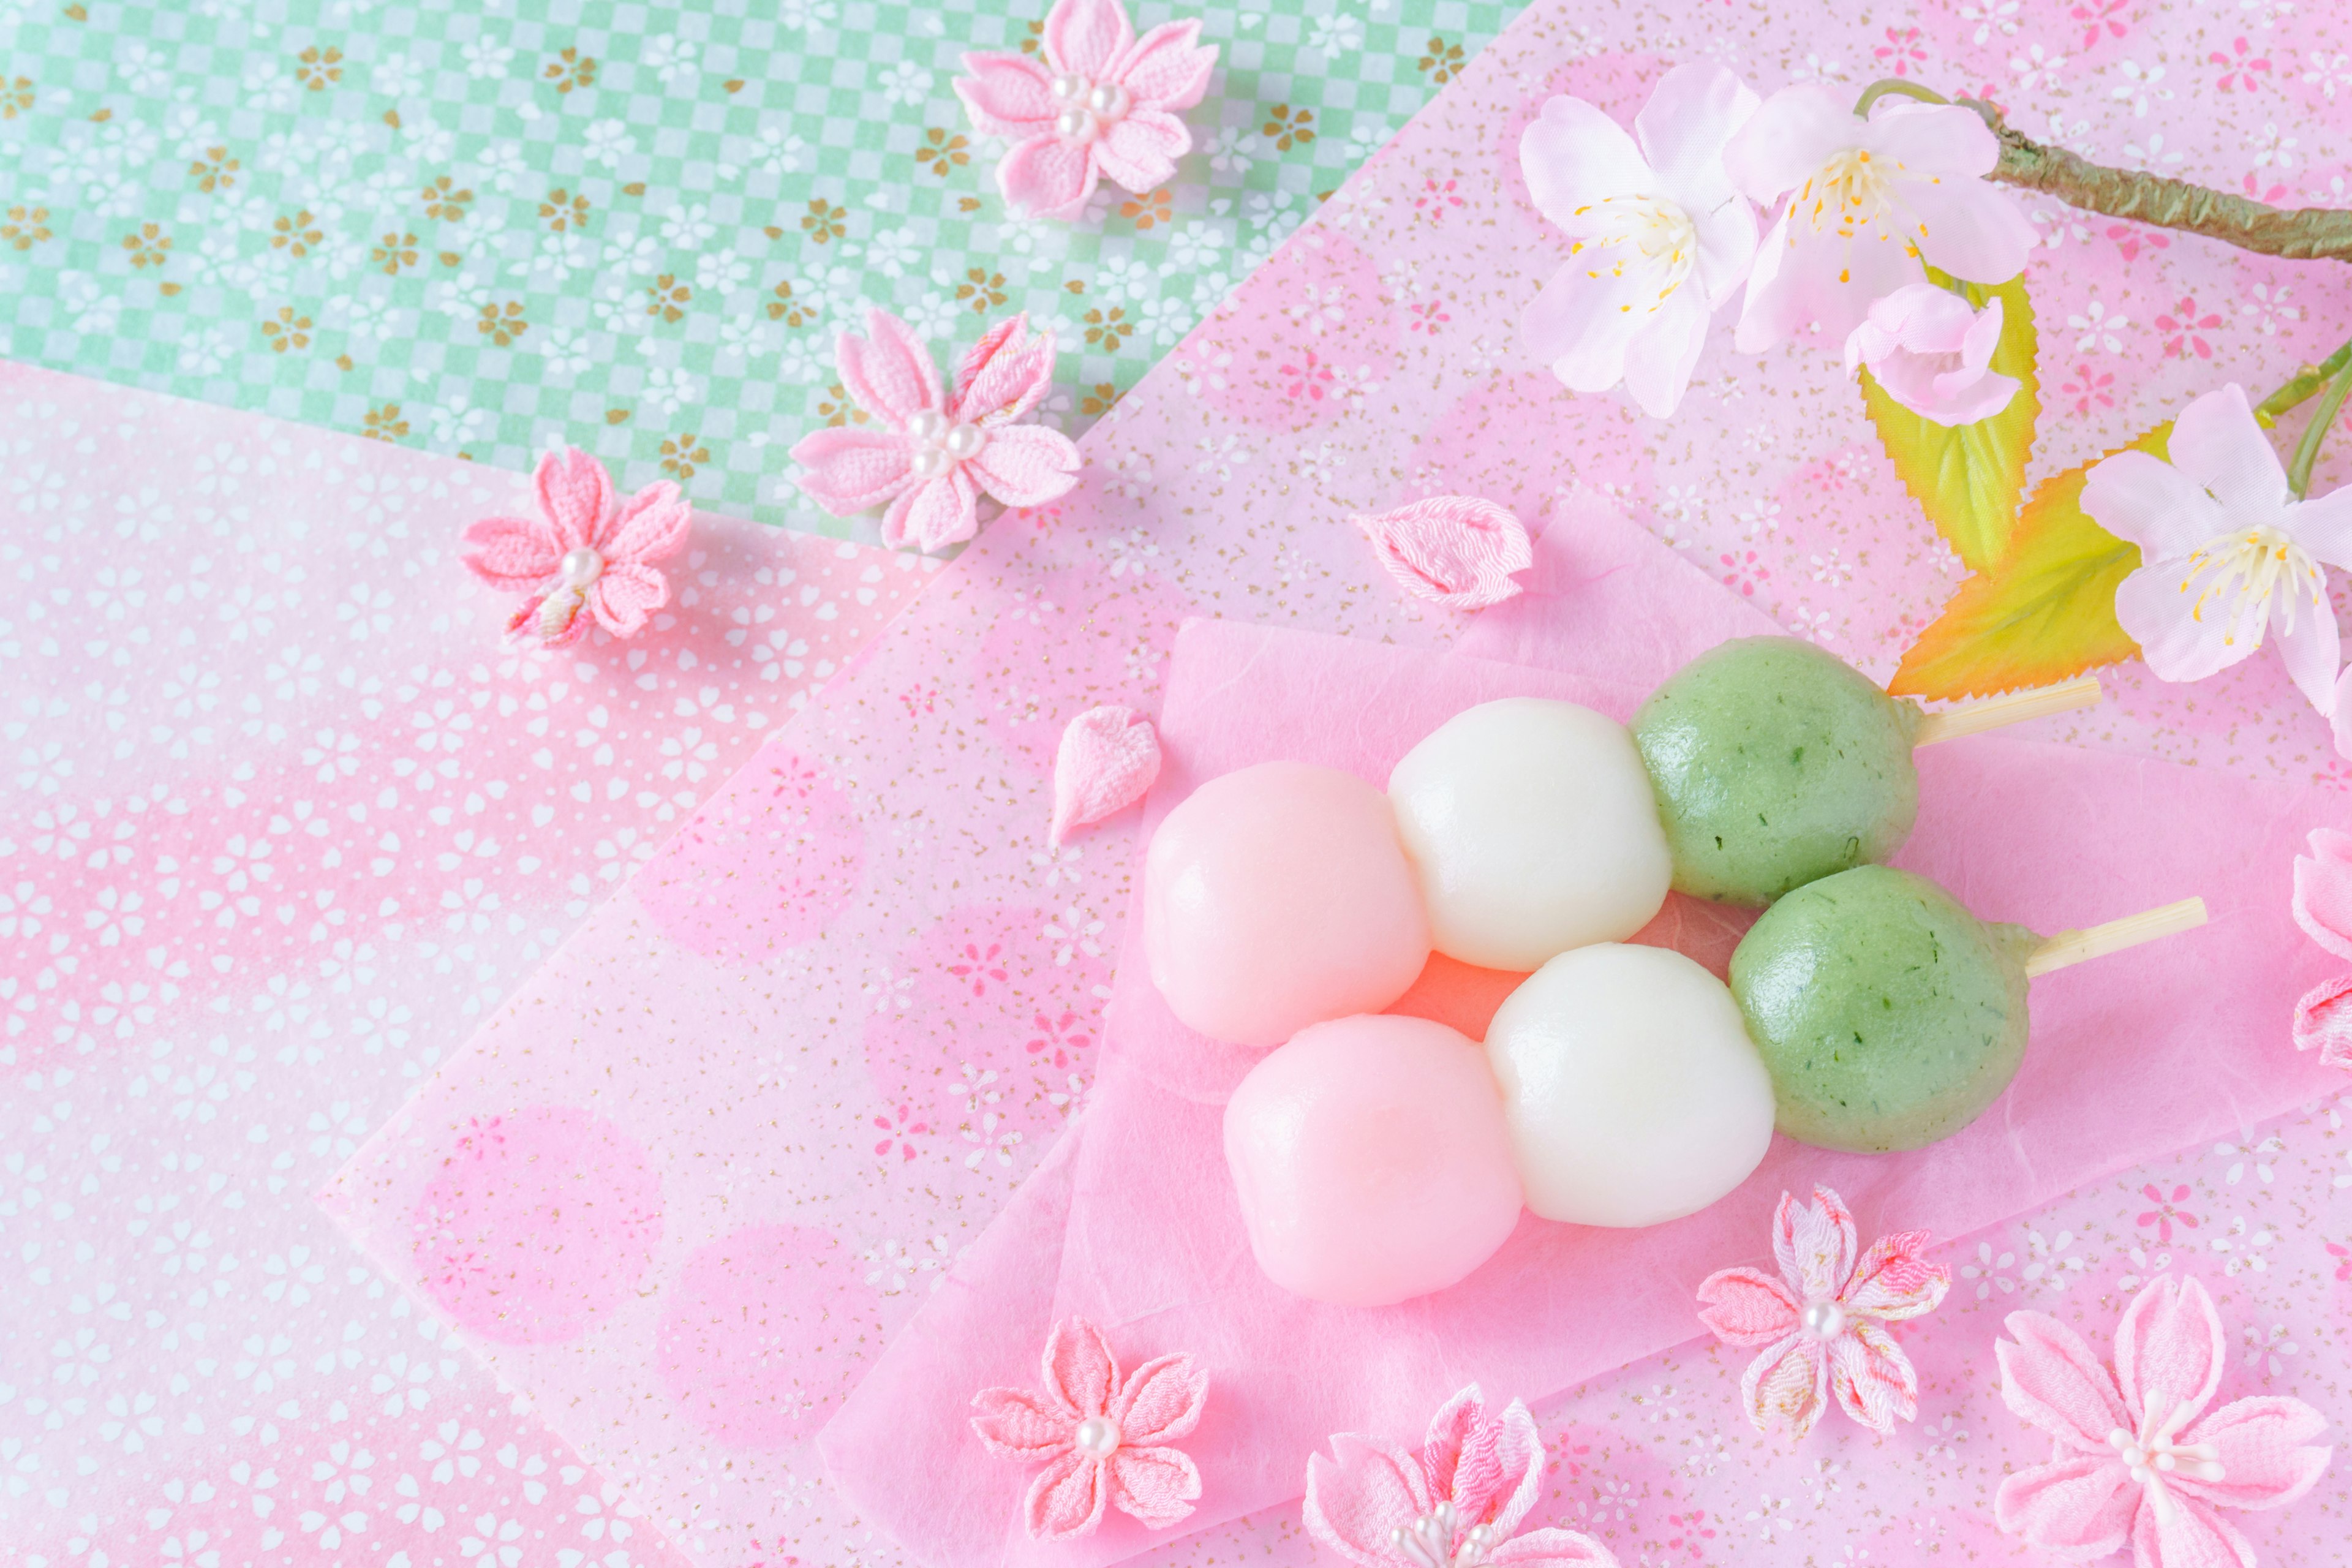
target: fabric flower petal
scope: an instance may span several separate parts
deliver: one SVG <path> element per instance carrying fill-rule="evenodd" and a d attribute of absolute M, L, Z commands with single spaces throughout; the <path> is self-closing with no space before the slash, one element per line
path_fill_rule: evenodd
<path fill-rule="evenodd" d="M 2196 398 L 2176 416 L 2167 444 L 2168 461 L 2191 481 L 2208 489 L 2236 521 L 2266 522 L 2290 498 L 2284 469 L 2274 447 L 2256 420 L 2242 387 L 2233 382 Z"/>
<path fill-rule="evenodd" d="M 1701 1321 L 1725 1343 L 1743 1349 L 1776 1343 L 1797 1331 L 1802 1305 L 1779 1279 L 1756 1268 L 1744 1267 L 1722 1269 L 1703 1281 L 1698 1290 Z"/>
<path fill-rule="evenodd" d="M 534 472 L 534 483 L 542 512 L 562 542 L 558 553 L 594 543 L 614 499 L 609 477 L 601 462 L 577 447 L 545 453 Z"/>
<path fill-rule="evenodd" d="M 971 1404 L 979 1413 L 971 1418 L 971 1427 L 990 1451 L 998 1457 L 1034 1461 L 1049 1458 L 1072 1448 L 1073 1422 L 1068 1413 L 1048 1405 L 1024 1391 L 995 1386 L 976 1394 Z"/>
<path fill-rule="evenodd" d="M 501 592 L 525 593 L 536 590 L 557 571 L 562 551 L 551 526 L 541 520 L 498 516 L 480 519 L 468 525 L 463 535 L 462 561 L 478 579 Z"/>
<path fill-rule="evenodd" d="M 1310 1455 L 1302 1517 L 1308 1532 L 1360 1568 L 1396 1568 L 1390 1540 L 1393 1530 L 1410 1527 L 1433 1506 L 1421 1462 L 1406 1451 L 1377 1445 L 1355 1434 L 1339 1434 L 1331 1439 L 1332 1456 Z"/>
<path fill-rule="evenodd" d="M 1218 52 L 1215 47 L 1202 47 L 1197 44 L 1202 24 L 1196 18 L 1161 24 L 1144 35 L 1113 65 L 1108 78 L 1128 89 L 1136 104 L 1157 110 L 1176 110 L 1196 106 L 1206 92 Z"/>
<path fill-rule="evenodd" d="M 1854 1421 L 1883 1435 L 1891 1433 L 1896 1424 L 1916 1418 L 1917 1379 L 1914 1367 L 1885 1329 L 1875 1321 L 1864 1320 L 1853 1323 L 1828 1346 L 1832 1394 Z"/>
<path fill-rule="evenodd" d="M 2086 1343 L 2068 1327 L 2041 1313 L 2019 1312 L 2009 1315 L 2004 1326 L 2015 1340 L 1996 1341 L 1996 1352 L 2002 1376 L 2002 1397 L 2010 1411 L 2069 1447 L 2087 1453 L 2112 1455 L 2108 1434 L 2133 1424 L 2110 1373 Z"/>
<path fill-rule="evenodd" d="M 1523 592 L 1514 576 L 1532 565 L 1532 547 L 1524 527 L 1510 510 L 1483 498 L 1456 496 L 1426 497 L 1377 516 L 1355 516 L 1349 521 L 1366 533 L 1383 568 L 1409 595 L 1449 608 L 1472 611 L 1498 604 Z"/>
<path fill-rule="evenodd" d="M 1753 1426 L 1766 1434 L 1780 1433 L 1794 1441 L 1811 1431 L 1827 1406 L 1827 1364 L 1821 1341 L 1795 1332 L 1755 1358 L 1742 1377 L 1741 1404 Z"/>
<path fill-rule="evenodd" d="M 690 531 L 692 507 L 681 499 L 678 487 L 670 481 L 658 481 L 644 488 L 621 504 L 597 548 L 606 560 L 645 563 L 667 558 L 683 544 Z"/>
<path fill-rule="evenodd" d="M 635 562 L 622 561 L 609 563 L 586 594 L 587 602 L 599 624 L 614 636 L 626 637 L 641 629 L 653 611 L 668 603 L 669 592 L 667 578 L 658 571 Z"/>
<path fill-rule="evenodd" d="M 897 426 L 902 426 L 916 414 L 941 408 L 940 376 L 928 348 L 908 325 L 887 310 L 870 309 L 866 339 L 845 331 L 837 340 L 837 360 L 845 388 L 859 405 Z"/>
<path fill-rule="evenodd" d="M 1060 68 L 1098 80 L 1108 76 L 1115 62 L 1135 42 L 1131 26 L 1120 0 L 1056 0 L 1044 23 L 1043 44 L 1048 58 Z"/>
<path fill-rule="evenodd" d="M 1173 114 L 1156 109 L 1138 108 L 1107 128 L 1094 146 L 1095 161 L 1102 174 L 1138 195 L 1154 190 L 1175 176 L 1175 161 L 1191 149 L 1190 131 Z"/>
<path fill-rule="evenodd" d="M 1495 1568 L 1619 1568 L 1619 1559 L 1605 1546 L 1589 1535 L 1556 1527 L 1546 1527 L 1511 1539 L 1486 1553 L 1486 1562 Z"/>
<path fill-rule="evenodd" d="M 1927 1260 L 1924 1255 L 1934 1240 L 1927 1230 L 1890 1234 L 1873 1244 L 1856 1266 L 1840 1303 L 1848 1312 L 1891 1322 L 1906 1320 L 1934 1310 L 1943 1300 L 1951 1281 L 1948 1267 Z"/>
<path fill-rule="evenodd" d="M 950 417 L 960 422 L 992 425 L 1010 422 L 1029 412 L 1051 383 L 1055 358 L 1055 342 L 1050 331 L 1030 339 L 1025 311 L 999 322 L 982 336 L 960 364 L 950 406 Z"/>
<path fill-rule="evenodd" d="M 1994 1516 L 1998 1528 L 2042 1549 L 2077 1560 L 2088 1561 L 2117 1552 L 2127 1541 L 2143 1493 L 2111 1449 L 2100 1454 L 2062 1452 L 2052 1463 L 2018 1471 L 2004 1479 L 1995 1495 Z"/>
<path fill-rule="evenodd" d="M 1158 1357 L 1135 1369 L 1110 1402 L 1106 1412 L 1120 1430 L 1124 1445 L 1152 1446 L 1190 1434 L 1198 1425 L 1207 1398 L 1209 1381 L 1206 1373 L 1187 1354 L 1176 1353 Z"/>
<path fill-rule="evenodd" d="M 974 482 L 1009 507 L 1040 506 L 1065 494 L 1075 485 L 1082 458 L 1075 444 L 1057 431 L 1034 425 L 999 426 L 991 431 L 987 444 L 952 477 L 968 485 Z M 957 537 L 971 537 L 968 528 Z"/>
<path fill-rule="evenodd" d="M 849 515 L 898 497 L 914 482 L 908 438 L 891 432 L 847 426 L 819 427 L 794 445 L 788 455 L 804 469 L 796 481 L 810 498 L 836 516 Z"/>
<path fill-rule="evenodd" d="M 962 56 L 962 65 L 969 75 L 956 79 L 952 84 L 978 132 L 1016 140 L 1049 130 L 1063 106 L 1050 94 L 1051 68 L 1026 55 L 972 51 Z"/>
<path fill-rule="evenodd" d="M 1423 1465 L 1433 1500 L 1451 1500 L 1456 1510 L 1457 1531 L 1485 1525 L 1496 1539 L 1508 1535 L 1534 1505 L 1540 1490 L 1543 1458 L 1540 1437 L 1524 1402 L 1515 1399 L 1497 1415 L 1489 1413 L 1475 1384 L 1457 1394 L 1433 1418 L 1423 1447 Z"/>
<path fill-rule="evenodd" d="M 2170 1509 L 2140 1508 L 2131 1531 L 2136 1568 L 2256 1568 L 2256 1557 L 2251 1545 L 2234 1527 L 2203 1504 L 2176 1497 Z"/>
<path fill-rule="evenodd" d="M 976 490 L 966 463 L 941 479 L 920 482 L 901 493 L 885 512 L 878 530 L 882 542 L 892 548 L 912 547 L 924 552 L 934 552 L 971 538 L 977 530 Z"/>
<path fill-rule="evenodd" d="M 1068 143 L 1051 133 L 1034 136 L 1012 145 L 996 171 L 1001 192 L 1009 205 L 1025 216 L 1053 217 L 1074 216 L 1095 190 L 1098 171 L 1091 144 Z"/>
<path fill-rule="evenodd" d="M 1859 1243 L 1854 1220 L 1836 1193 L 1825 1187 L 1815 1187 L 1811 1204 L 1799 1204 L 1791 1194 L 1784 1194 L 1776 1212 L 1773 1238 L 1776 1259 L 1790 1287 L 1809 1300 L 1840 1299 L 1853 1272 Z"/>
<path fill-rule="evenodd" d="M 2352 1069 L 2352 974 L 2342 974 L 2323 982 L 2302 997 L 2296 1006 L 2291 1030 L 2296 1050 L 2318 1049 L 2321 1064 Z"/>
<path fill-rule="evenodd" d="M 2154 1403 L 2170 1401 L 2157 1415 L 2169 1415 L 2181 1401 L 2200 1411 L 2212 1398 L 2226 1365 L 2227 1347 L 2221 1321 L 2208 1292 L 2198 1279 L 2164 1275 L 2142 1290 L 2126 1309 L 2116 1331 L 2114 1347 L 2116 1380 L 2134 1420 L 2124 1424 L 2137 1430 Z"/>
<path fill-rule="evenodd" d="M 1086 1319 L 1074 1318 L 1056 1322 L 1050 1333 L 1041 1362 L 1041 1385 L 1047 1399 L 1077 1418 L 1104 1415 L 1119 1385 L 1116 1360 L 1103 1333 Z"/>
<path fill-rule="evenodd" d="M 1054 778 L 1055 802 L 1049 829 L 1049 841 L 1058 847 L 1074 828 L 1101 821 L 1143 798 L 1161 767 L 1161 752 L 1152 724 L 1128 708 L 1113 705 L 1095 708 L 1076 717 L 1066 729 L 1057 748 Z M 1159 1440 L 1160 1432 L 1136 1440 Z"/>
<path fill-rule="evenodd" d="M 1110 1489 L 1103 1460 L 1071 1451 L 1060 1455 L 1034 1479 L 1023 1503 L 1024 1522 L 1032 1537 L 1043 1541 L 1067 1540 L 1090 1533 L 1099 1526 Z"/>
<path fill-rule="evenodd" d="M 2258 1396 L 2239 1400 L 2209 1414 L 2181 1433 L 2182 1443 L 2212 1445 L 2219 1450 L 2222 1477 L 2218 1482 L 2181 1474 L 2171 1480 L 2176 1489 L 2217 1505 L 2249 1510 L 2273 1509 L 2296 1500 L 2311 1489 L 2327 1468 L 2333 1448 L 2309 1444 L 2328 1424 L 2324 1415 L 2302 1400 L 2279 1396 Z"/>
<path fill-rule="evenodd" d="M 1178 1449 L 1162 1447 L 1121 1447 L 1107 1460 L 1112 1503 L 1151 1529 L 1163 1529 L 1189 1516 L 1201 1492 L 1201 1479 L 1193 1460 Z"/>

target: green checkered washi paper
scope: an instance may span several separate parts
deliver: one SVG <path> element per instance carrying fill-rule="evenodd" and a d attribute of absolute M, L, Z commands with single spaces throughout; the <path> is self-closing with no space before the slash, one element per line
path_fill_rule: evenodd
<path fill-rule="evenodd" d="M 1138 28 L 1197 13 L 1221 57 L 1209 100 L 1188 116 L 1198 143 L 1171 185 L 1139 201 L 1108 186 L 1076 224 L 1013 221 L 992 183 L 1000 144 L 974 136 L 950 86 L 963 49 L 1036 49 L 1045 0 L 682 0 L 652 5 L 597 0 L 0 0 L 0 301 L 9 357 L 521 468 L 557 442 L 593 450 L 634 485 L 667 474 L 706 506 L 841 534 L 851 529 L 812 510 L 789 483 L 785 451 L 804 429 L 840 413 L 831 339 L 880 303 L 915 322 L 947 365 L 985 321 L 1018 308 L 1054 326 L 1066 352 L 1047 416 L 1074 432 L 1097 416 L 1503 26 L 1517 6 L 1475 0 L 1231 0 L 1199 7 L 1133 5 Z"/>

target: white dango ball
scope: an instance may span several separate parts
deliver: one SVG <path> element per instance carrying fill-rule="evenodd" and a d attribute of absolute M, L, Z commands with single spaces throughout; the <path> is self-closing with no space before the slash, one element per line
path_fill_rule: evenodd
<path fill-rule="evenodd" d="M 1658 1224 L 1696 1212 L 1736 1189 L 1759 1164 L 1773 1135 L 1776 1109 L 1771 1080 L 1728 988 L 1696 962 L 1671 950 L 1605 942 L 1565 952 L 1546 963 L 1506 999 L 1488 1028 L 1486 1049 L 1504 1098 L 1506 1118 L 1528 1208 L 1545 1219 L 1620 1227 Z"/>
<path fill-rule="evenodd" d="M 1672 858 L 1647 772 L 1626 728 L 1601 713 L 1565 701 L 1512 697 L 1462 711 L 1421 742 L 1391 770 L 1388 791 L 1402 841 L 1418 871 L 1437 951 L 1464 963 L 1494 969 L 1530 971 L 1568 949 L 1631 936 L 1655 917 L 1670 890 Z"/>

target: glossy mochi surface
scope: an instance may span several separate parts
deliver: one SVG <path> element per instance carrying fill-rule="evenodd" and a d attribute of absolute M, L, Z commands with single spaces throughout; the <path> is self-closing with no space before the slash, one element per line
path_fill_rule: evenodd
<path fill-rule="evenodd" d="M 1258 1063 L 1229 1100 L 1223 1122 L 1225 1151 L 1255 1256 L 1270 1280 L 1298 1296 L 1349 1306 L 1382 1306 L 1440 1290 L 1465 1278 L 1498 1248 L 1517 1225 L 1522 1204 L 1496 1084 L 1479 1046 L 1459 1032 L 1425 1019 L 1360 1016 L 1310 1026 Z"/>
<path fill-rule="evenodd" d="M 1773 1086 L 1728 989 L 1698 963 L 1671 950 L 1610 943 L 1580 948 L 1550 960 L 1505 1001 L 1489 1027 L 1486 1047 L 1499 1086 L 1528 1208 L 1545 1218 L 1605 1226 L 1650 1226 L 1693 1213 L 1738 1187 L 1764 1157 L 1774 1128 Z"/>
<path fill-rule="evenodd" d="M 1729 641 L 1691 661 L 1654 692 L 1633 717 L 1632 731 L 1652 780 L 1675 861 L 1674 886 L 1691 896 L 1759 907 L 1808 882 L 1891 856 L 1906 839 L 1916 816 L 1919 788 L 1911 753 L 1920 710 L 1888 695 L 1838 658 L 1810 643 L 1783 637 Z"/>
<path fill-rule="evenodd" d="M 2024 961 L 2039 940 L 2024 927 L 1982 923 L 1931 880 L 1895 868 L 1861 867 L 1799 889 L 1768 910 L 1734 952 L 1730 983 L 1774 1082 L 1780 1130 L 1807 1144 L 1870 1153 L 1918 1148 L 1956 1133 L 1983 1112 L 2008 1086 L 2021 1061 L 2030 1034 Z"/>
<path fill-rule="evenodd" d="M 1415 746 L 1392 770 L 1388 787 L 1402 842 L 1420 876 L 1436 951 L 1463 962 L 1492 969 L 1527 972 L 1570 948 L 1631 936 L 1658 913 L 1669 889 L 1674 864 L 1647 773 L 1625 727 L 1591 709 L 1559 700 L 1516 697 L 1485 703 L 1458 714 Z"/>
<path fill-rule="evenodd" d="M 1144 940 L 1151 978 L 1175 1016 L 1191 1028 L 1217 1039 L 1260 1048 L 1279 1045 L 1310 1024 L 1384 1009 L 1412 985 L 1431 952 L 1429 926 L 1415 876 L 1398 838 L 1389 802 L 1381 792 L 1349 773 L 1280 761 L 1242 769 L 1203 784 L 1163 819 L 1146 852 Z"/>

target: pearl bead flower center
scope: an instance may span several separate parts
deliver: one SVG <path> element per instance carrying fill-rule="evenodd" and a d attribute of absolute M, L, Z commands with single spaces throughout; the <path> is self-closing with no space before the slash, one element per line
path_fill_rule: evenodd
<path fill-rule="evenodd" d="M 601 575 L 605 563 L 597 551 L 584 546 L 572 550 L 563 555 L 559 564 L 559 572 L 564 586 L 577 590 L 591 586 Z"/>
<path fill-rule="evenodd" d="M 1800 1318 L 1801 1330 L 1810 1337 L 1824 1342 L 1837 1339 L 1846 1327 L 1845 1313 L 1836 1301 L 1829 1300 L 1815 1300 L 1803 1306 Z"/>
<path fill-rule="evenodd" d="M 961 462 L 978 455 L 987 446 L 988 435 L 979 425 L 954 423 L 937 411 L 924 410 L 908 422 L 904 432 L 918 444 L 909 460 L 916 476 L 927 479 L 942 477 Z"/>
<path fill-rule="evenodd" d="M 1054 77 L 1048 86 L 1051 96 L 1063 106 L 1055 119 L 1055 133 L 1067 143 L 1092 142 L 1128 114 L 1133 102 L 1127 89 L 1111 82 L 1096 83 L 1076 73 L 1066 72 Z"/>
<path fill-rule="evenodd" d="M 2217 1483 L 2225 1478 L 2218 1447 L 2211 1444 L 2183 1445 L 2177 1441 L 2179 1431 L 2196 1412 L 2187 1400 L 2175 1405 L 2159 1393 L 2153 1393 L 2147 1405 L 2142 1432 L 2137 1435 L 2121 1426 L 2113 1429 L 2107 1438 L 2126 1468 L 2130 1479 L 2141 1486 L 2160 1524 L 2170 1521 L 2176 1508 L 2168 1489 L 2168 1481 L 2177 1477 Z"/>
<path fill-rule="evenodd" d="M 1411 1527 L 1396 1527 L 1391 1533 L 1391 1542 L 1404 1558 L 1417 1568 L 1486 1568 L 1489 1550 L 1498 1543 L 1496 1531 L 1490 1525 L 1479 1525 L 1466 1531 L 1457 1546 L 1454 1539 L 1457 1512 L 1451 1500 L 1440 1502 L 1432 1511 L 1418 1518 Z"/>
<path fill-rule="evenodd" d="M 1117 1450 L 1121 1441 L 1121 1434 L 1117 1425 L 1106 1416 L 1097 1415 L 1087 1418 L 1078 1425 L 1073 1437 L 1073 1444 L 1079 1453 L 1092 1458 L 1105 1458 Z"/>

